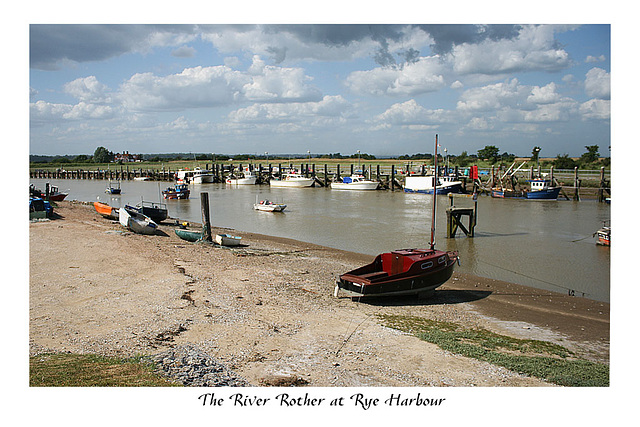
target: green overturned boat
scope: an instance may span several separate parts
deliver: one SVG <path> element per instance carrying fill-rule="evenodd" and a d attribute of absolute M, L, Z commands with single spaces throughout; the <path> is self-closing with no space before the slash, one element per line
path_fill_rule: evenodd
<path fill-rule="evenodd" d="M 195 242 L 202 239 L 203 235 L 202 231 L 187 230 L 185 229 L 176 228 L 175 231 L 176 235 L 182 239 L 185 240 L 192 242 Z"/>

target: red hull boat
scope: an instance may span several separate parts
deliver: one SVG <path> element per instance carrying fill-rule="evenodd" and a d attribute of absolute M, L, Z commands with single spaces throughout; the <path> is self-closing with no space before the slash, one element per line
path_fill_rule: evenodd
<path fill-rule="evenodd" d="M 433 198 L 433 204 L 430 249 L 403 249 L 380 254 L 369 264 L 340 275 L 336 283 L 334 294 L 337 298 L 341 291 L 351 297 L 377 297 L 407 295 L 417 295 L 423 297 L 432 295 L 435 289 L 447 281 L 453 273 L 455 264 L 459 262 L 458 252 L 452 251 L 441 251 L 435 249 L 435 236 L 436 196 L 434 191 Z M 437 151 L 438 143 L 436 134 L 435 165 L 437 171 Z M 437 177 L 434 175 L 434 188 Z"/>
<path fill-rule="evenodd" d="M 435 289 L 447 281 L 451 276 L 454 270 L 454 266 L 458 259 L 458 253 L 426 249 L 404 249 L 378 255 L 373 262 L 344 274 L 340 276 L 337 288 L 352 297 L 383 296 L 391 296 L 416 294 L 420 297 L 425 297 L 431 295 Z"/>

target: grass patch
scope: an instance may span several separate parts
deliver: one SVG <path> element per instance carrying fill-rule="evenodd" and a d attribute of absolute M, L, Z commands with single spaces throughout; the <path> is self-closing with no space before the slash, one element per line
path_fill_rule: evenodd
<path fill-rule="evenodd" d="M 381 315 L 380 317 L 387 326 L 410 333 L 421 339 L 435 344 L 444 350 L 501 366 L 513 371 L 543 379 L 562 386 L 597 387 L 609 387 L 609 365 L 592 362 L 577 358 L 574 353 L 559 345 L 544 341 L 519 339 L 498 334 L 482 329 L 466 329 L 456 323 L 441 322 L 410 316 Z"/>
<path fill-rule="evenodd" d="M 156 387 L 179 386 L 167 380 L 153 372 L 153 364 L 144 360 L 142 356 L 131 358 L 108 357 L 87 354 L 49 353 L 30 357 L 29 366 L 30 371 L 29 380 L 29 385 L 33 387 Z"/>

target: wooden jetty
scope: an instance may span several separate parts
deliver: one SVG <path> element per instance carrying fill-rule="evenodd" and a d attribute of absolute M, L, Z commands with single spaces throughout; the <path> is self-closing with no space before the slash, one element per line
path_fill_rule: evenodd
<path fill-rule="evenodd" d="M 447 220 L 447 238 L 455 238 L 458 229 L 462 230 L 467 237 L 474 237 L 474 232 L 477 221 L 477 193 L 473 193 L 472 195 L 449 193 L 450 205 L 446 210 Z M 463 208 L 454 206 L 454 197 L 472 197 L 474 201 L 474 208 Z M 467 227 L 465 227 L 462 218 L 468 216 Z"/>

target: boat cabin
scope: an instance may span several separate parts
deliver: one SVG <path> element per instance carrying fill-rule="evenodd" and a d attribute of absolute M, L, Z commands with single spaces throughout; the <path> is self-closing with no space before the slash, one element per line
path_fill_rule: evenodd
<path fill-rule="evenodd" d="M 529 180 L 531 187 L 531 191 L 540 191 L 545 190 L 551 187 L 551 181 L 547 179 L 538 178 L 538 179 Z"/>

